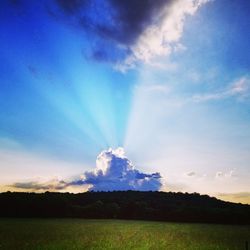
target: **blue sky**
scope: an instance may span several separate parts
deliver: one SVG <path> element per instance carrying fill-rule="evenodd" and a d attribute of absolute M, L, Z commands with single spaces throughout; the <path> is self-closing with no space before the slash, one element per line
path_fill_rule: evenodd
<path fill-rule="evenodd" d="M 246 1 L 213 0 L 185 1 L 123 1 L 107 0 L 103 1 L 53 0 L 34 1 L 28 0 L 3 0 L 0 4 L 0 143 L 1 190 L 14 189 L 16 182 L 46 182 L 57 179 L 72 178 L 95 168 L 96 157 L 105 149 L 123 147 L 127 158 L 131 160 L 137 168 L 146 173 L 159 172 L 163 178 L 162 190 L 169 190 L 207 193 L 225 199 L 246 202 L 250 202 L 249 168 L 250 160 L 250 32 L 250 4 Z M 84 187 L 78 186 L 76 191 L 81 191 Z"/>

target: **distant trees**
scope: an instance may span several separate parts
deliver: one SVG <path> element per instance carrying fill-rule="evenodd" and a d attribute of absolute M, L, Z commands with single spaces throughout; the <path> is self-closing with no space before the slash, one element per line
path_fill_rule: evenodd
<path fill-rule="evenodd" d="M 250 206 L 241 204 L 226 202 L 205 195 L 201 195 L 197 193 L 190 194 L 186 193 L 124 191 L 117 191 L 113 192 L 89 192 L 77 194 L 63 193 L 53 193 L 47 192 L 42 194 L 32 193 L 15 193 L 8 192 L 4 193 L 0 193 L 0 217 L 66 217 L 89 218 L 105 218 L 152 220 L 184 222 L 198 222 L 219 223 L 242 224 L 250 224 Z"/>

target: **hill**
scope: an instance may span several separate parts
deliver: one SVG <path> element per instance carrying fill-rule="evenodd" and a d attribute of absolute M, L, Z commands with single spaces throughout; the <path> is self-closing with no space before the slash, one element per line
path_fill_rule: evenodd
<path fill-rule="evenodd" d="M 112 192 L 89 192 L 76 194 L 66 193 L 56 193 L 48 192 L 39 194 L 37 193 L 26 193 L 10 192 L 0 193 L 0 217 L 67 217 L 105 219 L 117 218 L 118 219 L 157 220 L 162 221 L 189 222 L 212 223 L 235 224 L 250 224 L 250 205 L 245 205 L 222 201 L 207 195 L 201 195 L 197 193 L 187 194 L 189 193 L 155 192 L 123 191 L 116 191 Z"/>

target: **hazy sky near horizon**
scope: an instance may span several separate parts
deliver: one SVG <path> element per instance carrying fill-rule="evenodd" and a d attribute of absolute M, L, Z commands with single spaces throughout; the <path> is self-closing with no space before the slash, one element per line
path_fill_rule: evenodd
<path fill-rule="evenodd" d="M 33 190 L 45 183 L 48 190 L 60 183 L 60 190 L 64 190 L 64 180 L 68 178 L 73 179 L 87 171 L 93 171 L 96 166 L 96 157 L 110 148 L 123 148 L 127 157 L 140 172 L 136 172 L 136 176 L 143 175 L 146 179 L 156 176 L 141 173 L 160 173 L 163 181 L 163 190 L 205 193 L 226 199 L 250 203 L 250 14 L 250 3 L 246 0 L 105 0 L 101 1 L 95 0 L 45 0 L 41 1 L 21 0 L 2 0 L 0 4 L 0 180 L 0 190 L 23 190 L 15 183 L 23 183 L 24 190 Z M 69 191 L 83 191 L 87 188 L 80 185 Z"/>

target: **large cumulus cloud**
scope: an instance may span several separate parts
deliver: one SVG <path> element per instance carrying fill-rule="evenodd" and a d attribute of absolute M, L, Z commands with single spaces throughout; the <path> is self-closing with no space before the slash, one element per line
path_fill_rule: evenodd
<path fill-rule="evenodd" d="M 161 177 L 159 173 L 147 174 L 139 172 L 125 156 L 122 148 L 119 148 L 115 150 L 110 149 L 102 152 L 97 158 L 96 163 L 96 168 L 94 171 L 85 173 L 83 180 L 79 180 L 78 182 L 71 183 L 74 184 L 83 183 L 92 185 L 90 190 L 99 191 L 124 190 L 158 190 L 161 186 Z"/>
<path fill-rule="evenodd" d="M 40 182 L 34 182 L 34 181 L 23 183 L 15 183 L 12 187 L 31 190 L 38 190 L 42 191 L 46 190 L 50 190 L 54 191 L 59 190 L 65 190 L 70 187 L 77 186 L 82 186 L 87 187 L 87 190 L 92 191 L 103 191 L 126 190 L 153 191 L 157 191 L 162 187 L 161 176 L 159 173 L 155 173 L 149 174 L 143 173 L 136 169 L 125 155 L 123 148 L 118 148 L 114 150 L 112 149 L 103 151 L 99 154 L 96 160 L 96 168 L 92 171 L 86 172 L 79 177 L 74 179 L 70 181 L 64 180 L 59 180 L 53 179 L 52 181 L 48 181 L 44 183 Z"/>

